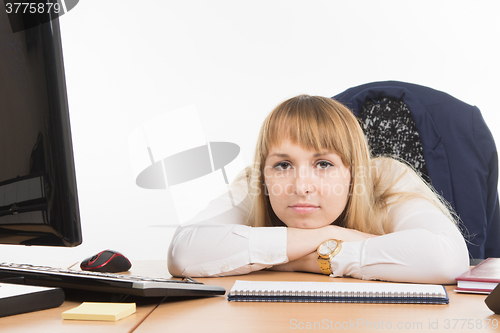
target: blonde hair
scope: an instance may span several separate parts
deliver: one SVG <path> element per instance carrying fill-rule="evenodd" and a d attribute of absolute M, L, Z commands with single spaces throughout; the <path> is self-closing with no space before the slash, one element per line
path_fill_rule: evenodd
<path fill-rule="evenodd" d="M 249 184 L 249 193 L 252 200 L 252 207 L 247 223 L 252 226 L 259 227 L 284 225 L 274 213 L 264 186 L 264 168 L 266 159 L 271 149 L 287 139 L 305 149 L 318 151 L 331 150 L 340 156 L 344 165 L 349 169 L 351 176 L 349 197 L 345 209 L 334 223 L 341 226 L 373 234 L 381 235 L 390 232 L 387 206 L 412 198 L 423 198 L 431 201 L 453 221 L 455 221 L 442 200 L 430 189 L 417 193 L 397 192 L 393 185 L 408 172 L 415 173 L 409 167 L 401 174 L 390 177 L 381 175 L 377 170 L 377 163 L 385 163 L 392 160 L 382 158 L 372 159 L 364 134 L 357 119 L 350 110 L 340 103 L 332 99 L 318 96 L 301 95 L 287 100 L 276 107 L 265 119 L 259 133 L 253 165 L 247 168 L 247 177 Z M 359 187 L 363 191 L 356 191 Z"/>

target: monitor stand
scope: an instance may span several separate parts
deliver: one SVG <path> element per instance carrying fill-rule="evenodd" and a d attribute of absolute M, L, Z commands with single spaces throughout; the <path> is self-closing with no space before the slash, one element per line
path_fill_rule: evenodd
<path fill-rule="evenodd" d="M 42 287 L 26 285 L 0 282 L 0 317 L 47 309 L 57 307 L 63 304 L 65 298 L 62 288 Z"/>

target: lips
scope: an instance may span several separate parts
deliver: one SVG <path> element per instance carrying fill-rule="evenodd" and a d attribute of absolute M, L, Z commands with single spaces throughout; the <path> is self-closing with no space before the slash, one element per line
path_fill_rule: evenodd
<path fill-rule="evenodd" d="M 320 207 L 316 205 L 307 203 L 299 203 L 289 206 L 292 210 L 294 212 L 300 214 L 306 214 L 311 213 L 319 209 Z"/>

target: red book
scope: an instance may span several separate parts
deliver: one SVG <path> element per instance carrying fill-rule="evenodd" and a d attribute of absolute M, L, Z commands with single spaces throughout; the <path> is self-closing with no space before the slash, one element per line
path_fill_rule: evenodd
<path fill-rule="evenodd" d="M 500 258 L 488 258 L 468 271 L 456 278 L 457 283 L 457 287 L 455 291 L 460 292 L 489 294 L 500 282 Z"/>

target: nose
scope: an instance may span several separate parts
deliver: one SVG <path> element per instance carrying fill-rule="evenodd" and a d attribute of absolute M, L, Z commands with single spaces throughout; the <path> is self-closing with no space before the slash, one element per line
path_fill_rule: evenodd
<path fill-rule="evenodd" d="M 314 177 L 311 173 L 307 168 L 300 168 L 298 173 L 295 177 L 295 193 L 298 195 L 305 195 L 310 194 L 315 192 L 317 188 L 317 184 L 315 182 Z"/>

